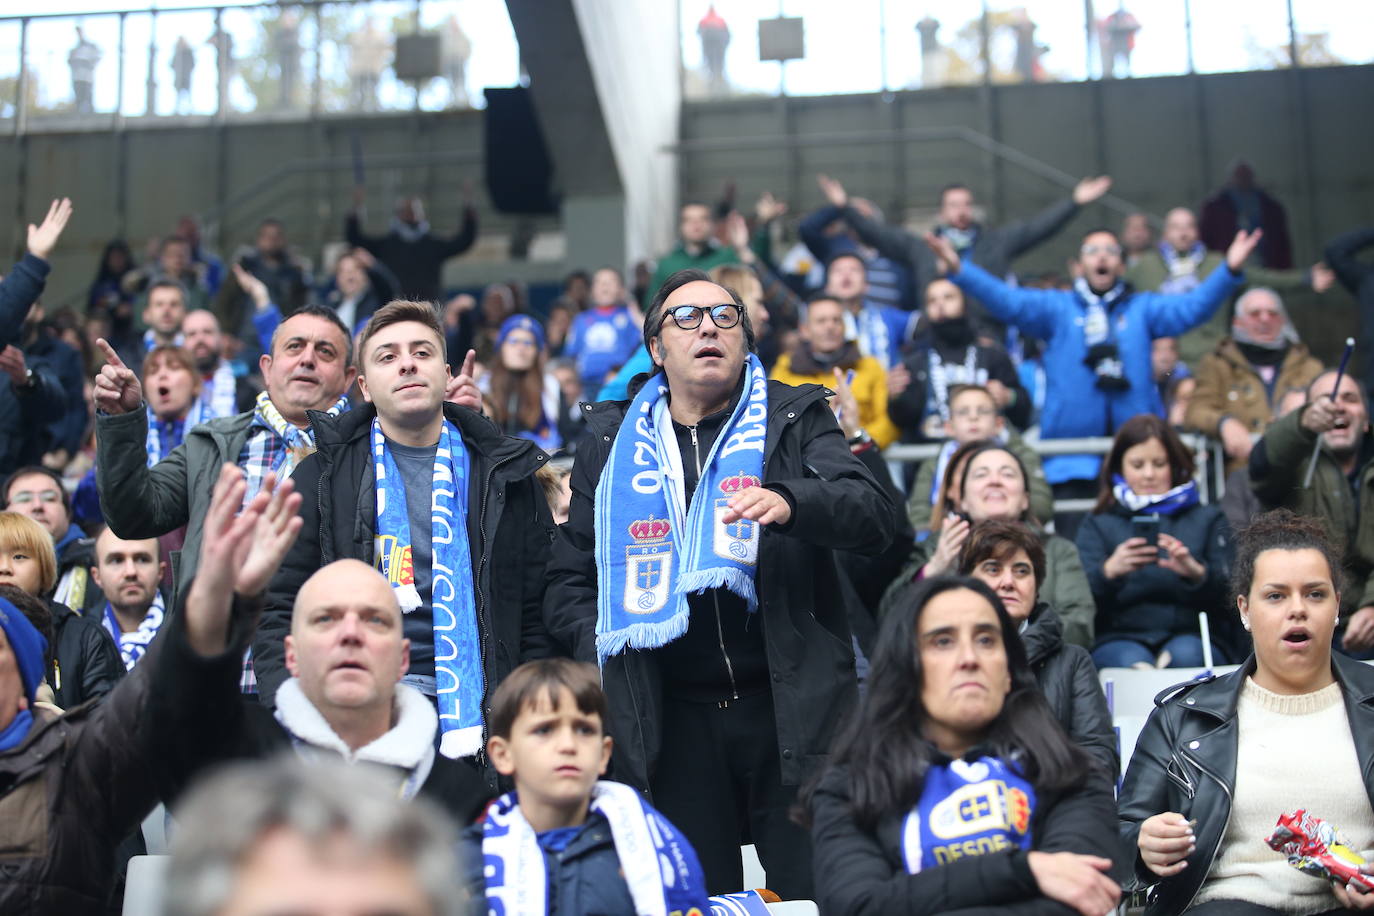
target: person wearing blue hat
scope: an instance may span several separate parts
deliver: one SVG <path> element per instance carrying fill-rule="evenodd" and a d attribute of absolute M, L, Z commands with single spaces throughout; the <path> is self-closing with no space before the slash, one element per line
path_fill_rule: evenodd
<path fill-rule="evenodd" d="M 539 321 L 525 314 L 509 316 L 500 326 L 496 343 L 496 354 L 489 373 L 482 381 L 483 393 L 488 405 L 488 413 L 506 435 L 529 439 L 550 453 L 561 447 L 564 439 L 559 422 L 569 415 L 558 380 L 546 367 L 546 333 Z"/>
<path fill-rule="evenodd" d="M 0 628 L 3 632 L 3 640 L 0 644 L 0 751 L 5 751 L 15 747 L 26 737 L 34 721 L 32 710 L 38 688 L 44 678 L 44 661 L 47 645 L 43 637 L 10 601 L 0 598 Z"/>

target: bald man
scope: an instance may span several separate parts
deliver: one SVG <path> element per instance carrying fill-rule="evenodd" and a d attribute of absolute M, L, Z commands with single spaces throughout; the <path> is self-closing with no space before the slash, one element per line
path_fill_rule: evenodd
<path fill-rule="evenodd" d="M 478 816 L 490 796 L 474 764 L 436 754 L 438 719 L 433 707 L 421 692 L 400 682 L 409 665 L 409 643 L 403 634 L 400 610 L 389 583 L 378 571 L 357 560 L 341 560 L 325 566 L 308 578 L 298 593 L 284 649 L 290 677 L 279 689 L 274 713 L 238 692 L 239 660 L 255 628 L 260 599 L 235 598 L 231 611 L 227 591 L 190 588 L 184 613 L 174 616 L 155 675 L 166 688 L 150 707 L 151 729 L 160 736 L 176 735 L 168 768 L 171 787 L 164 794 L 175 797 L 204 770 L 228 759 L 264 758 L 291 747 L 304 757 L 325 754 L 381 767 L 394 780 L 397 793 L 406 800 L 420 794 L 444 807 L 463 824 Z M 236 489 L 216 490 L 209 514 L 231 515 L 244 491 L 241 482 Z M 215 557 L 214 543 L 204 542 L 199 561 L 219 564 L 206 572 L 213 577 L 226 562 L 232 571 L 234 561 Z M 242 479 L 242 471 L 226 465 L 219 480 Z M 295 518 L 300 498 L 283 503 L 283 511 Z"/>

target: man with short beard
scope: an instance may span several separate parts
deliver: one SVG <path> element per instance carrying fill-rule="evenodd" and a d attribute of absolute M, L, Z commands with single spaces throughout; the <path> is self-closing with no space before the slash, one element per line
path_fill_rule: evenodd
<path fill-rule="evenodd" d="M 1348 374 L 1341 376 L 1339 388 L 1334 387 L 1338 374 L 1335 370 L 1322 373 L 1307 387 L 1307 404 L 1274 422 L 1250 453 L 1250 481 L 1264 509 L 1283 507 L 1305 516 L 1322 519 L 1343 550 L 1345 587 L 1341 591 L 1341 615 L 1349 614 L 1339 646 L 1347 653 L 1366 659 L 1374 655 L 1374 437 L 1370 437 L 1370 423 L 1366 395 L 1357 379 Z M 1302 486 L 1319 437 L 1321 442 L 1310 486 Z"/>
<path fill-rule="evenodd" d="M 99 342 L 109 362 L 95 379 L 94 397 L 97 408 L 97 480 L 106 521 L 122 538 L 156 537 L 187 525 L 186 539 L 173 588 L 175 592 L 192 577 L 212 487 L 223 464 L 232 462 L 245 470 L 250 500 L 269 471 L 285 477 L 315 446 L 307 410 L 336 414 L 348 408 L 346 393 L 354 379 L 351 338 L 332 310 L 309 306 L 279 324 L 269 353 L 259 363 L 267 387 L 250 410 L 212 420 L 189 431 L 184 442 L 151 467 L 141 460 L 148 427 L 143 404 L 143 386 L 104 340 Z"/>
<path fill-rule="evenodd" d="M 165 566 L 157 539 L 122 540 L 107 528 L 96 540 L 92 579 L 105 593 L 106 603 L 100 617 L 101 622 L 118 647 L 126 670 L 131 670 L 144 655 L 166 619 L 168 609 L 158 587 Z"/>
<path fill-rule="evenodd" d="M 154 349 L 161 346 L 180 347 L 184 341 L 180 329 L 187 313 L 187 289 L 178 280 L 160 279 L 153 282 L 146 292 L 142 319 L 147 328 L 141 337 L 123 336 L 117 339 L 116 348 L 125 365 L 142 367 L 144 361 Z"/>
<path fill-rule="evenodd" d="M 257 393 L 252 384 L 245 378 L 236 377 L 232 364 L 222 356 L 223 338 L 218 320 L 210 310 L 197 310 L 188 314 L 181 324 L 185 348 L 191 355 L 201 379 L 201 392 L 191 413 L 198 423 L 238 413 L 252 408 Z"/>

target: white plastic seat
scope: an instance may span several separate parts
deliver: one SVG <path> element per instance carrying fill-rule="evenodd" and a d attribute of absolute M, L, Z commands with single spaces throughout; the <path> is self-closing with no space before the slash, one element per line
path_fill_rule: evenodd
<path fill-rule="evenodd" d="M 162 900 L 170 856 L 162 855 L 134 856 L 129 860 L 122 912 L 123 916 L 148 916 L 162 912 Z"/>

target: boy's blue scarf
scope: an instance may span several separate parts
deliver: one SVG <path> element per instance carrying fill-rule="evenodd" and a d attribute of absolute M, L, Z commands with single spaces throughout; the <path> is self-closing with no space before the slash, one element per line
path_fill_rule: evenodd
<path fill-rule="evenodd" d="M 624 880 L 628 886 L 637 915 L 646 916 L 710 912 L 702 872 L 696 853 L 685 837 L 630 786 L 603 780 L 592 786 L 590 811 L 600 813 L 608 822 Z M 515 792 L 502 795 L 488 807 L 482 838 L 483 871 L 489 914 L 505 916 L 546 916 L 550 904 L 549 871 L 537 835 L 520 810 Z"/>
<path fill-rule="evenodd" d="M 440 734 L 440 752 L 449 758 L 474 755 L 483 747 L 482 701 L 484 694 L 484 674 L 473 587 L 473 571 L 467 531 L 469 456 L 458 430 L 447 419 L 442 427 L 435 457 L 432 490 L 432 559 L 431 582 L 436 681 Z M 393 587 L 403 613 L 410 613 L 422 605 L 413 574 L 411 536 L 404 484 L 377 419 L 373 418 L 372 431 L 376 486 L 377 520 L 375 550 L 377 565 Z"/>
<path fill-rule="evenodd" d="M 1199 504 L 1199 493 L 1196 481 L 1190 480 L 1161 494 L 1139 495 L 1132 490 L 1121 475 L 1117 474 L 1113 476 L 1113 495 L 1120 505 L 1136 513 L 1144 512 L 1165 515 L 1173 515 L 1192 506 Z"/>
<path fill-rule="evenodd" d="M 767 426 L 767 376 L 759 359 L 750 353 L 745 372 L 745 391 L 702 465 L 694 499 L 687 505 L 681 456 L 668 408 L 666 379 L 660 371 L 644 385 L 631 403 L 598 481 L 595 494 L 595 555 L 598 577 L 597 653 L 600 662 L 629 648 L 653 650 L 686 633 L 689 622 L 688 594 L 723 587 L 742 598 L 751 612 L 756 611 L 755 575 L 760 537 L 759 524 L 743 519 L 727 524 L 722 521 L 730 497 L 745 488 L 761 485 Z"/>
<path fill-rule="evenodd" d="M 983 756 L 975 760 L 956 759 L 944 764 L 932 763 L 925 776 L 920 800 L 905 818 L 901 835 L 901 853 L 908 873 L 914 874 L 966 857 L 1000 852 L 1016 848 L 1030 850 L 1032 843 L 1031 825 L 1036 803 L 1035 790 L 1014 765 L 1009 766 L 997 757 Z"/>

